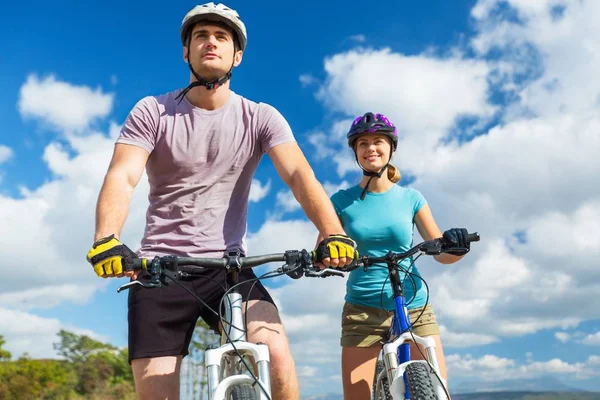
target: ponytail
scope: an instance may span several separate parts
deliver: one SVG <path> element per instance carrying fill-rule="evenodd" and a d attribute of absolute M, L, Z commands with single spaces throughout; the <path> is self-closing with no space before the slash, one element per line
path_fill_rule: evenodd
<path fill-rule="evenodd" d="M 390 163 L 387 168 L 387 174 L 388 178 L 391 182 L 396 183 L 400 181 L 401 179 L 401 174 L 397 168 Z"/>

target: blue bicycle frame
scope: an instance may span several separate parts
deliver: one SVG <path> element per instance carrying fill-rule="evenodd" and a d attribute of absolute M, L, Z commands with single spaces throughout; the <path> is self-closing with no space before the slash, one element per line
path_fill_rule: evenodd
<path fill-rule="evenodd" d="M 447 397 L 448 393 L 443 380 L 439 374 L 439 367 L 435 352 L 435 344 L 433 339 L 420 337 L 406 332 L 410 332 L 410 322 L 407 314 L 406 303 L 399 275 L 398 264 L 403 260 L 419 252 L 429 255 L 436 255 L 449 250 L 442 238 L 438 238 L 420 243 L 403 253 L 388 252 L 385 256 L 379 257 L 362 256 L 359 264 L 366 268 L 377 263 L 387 264 L 394 301 L 394 308 L 393 319 L 387 342 L 383 347 L 384 364 L 387 369 L 377 376 L 376 396 L 379 391 L 379 379 L 383 374 L 387 374 L 392 392 L 398 394 L 403 393 L 405 399 L 411 399 L 408 381 L 407 366 L 421 361 L 411 361 L 410 348 L 410 342 L 414 341 L 425 347 L 426 356 L 426 362 L 431 368 L 429 372 L 429 379 L 434 386 L 434 390 L 439 399 Z M 469 233 L 467 237 L 467 242 L 479 241 L 479 233 Z M 403 383 L 399 379 L 399 374 L 402 370 Z M 433 375 L 437 381 L 431 381 Z"/>
<path fill-rule="evenodd" d="M 397 269 L 390 269 L 390 279 L 393 290 L 393 294 L 395 306 L 393 318 L 390 333 L 390 339 L 399 336 L 400 334 L 409 330 L 409 321 L 406 312 L 406 301 L 402 291 L 402 287 L 399 278 Z M 411 360 L 409 343 L 404 343 L 398 347 L 398 365 Z M 405 399 L 410 399 L 410 394 L 408 386 L 408 381 L 406 375 L 404 376 L 405 392 Z"/>

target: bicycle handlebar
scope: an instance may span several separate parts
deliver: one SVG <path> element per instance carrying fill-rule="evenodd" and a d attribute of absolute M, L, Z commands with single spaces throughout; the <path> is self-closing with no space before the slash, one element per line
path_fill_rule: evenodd
<path fill-rule="evenodd" d="M 200 271 L 198 267 L 213 269 L 224 269 L 228 272 L 233 271 L 239 271 L 272 262 L 286 262 L 276 271 L 282 274 L 286 274 L 296 280 L 303 276 L 312 277 L 344 276 L 344 273 L 361 267 L 366 268 L 371 265 L 383 262 L 388 263 L 400 261 L 413 255 L 420 251 L 428 255 L 437 255 L 451 249 L 443 238 L 438 238 L 420 243 L 403 253 L 388 252 L 385 256 L 379 257 L 363 256 L 348 266 L 320 269 L 314 268 L 313 260 L 314 254 L 306 250 L 291 250 L 281 253 L 244 257 L 238 252 L 228 254 L 221 258 L 180 257 L 176 256 L 157 256 L 150 260 L 143 258 L 134 259 L 132 264 L 126 267 L 126 270 L 136 270 L 145 269 L 150 275 L 150 283 L 144 283 L 134 280 L 118 288 L 117 292 L 128 289 L 136 284 L 147 288 L 160 287 L 165 283 L 165 277 L 173 280 L 196 274 Z M 466 238 L 468 243 L 479 241 L 480 237 L 478 233 L 469 233 Z"/>
<path fill-rule="evenodd" d="M 349 272 L 360 267 L 366 268 L 376 263 L 396 263 L 417 253 L 422 252 L 427 255 L 438 255 L 454 248 L 448 246 L 444 238 L 437 238 L 430 240 L 421 242 L 405 252 L 401 253 L 389 252 L 385 255 L 380 257 L 374 257 L 366 255 L 361 257 L 354 263 L 347 267 L 337 269 L 345 272 Z M 476 232 L 474 233 L 469 233 L 466 238 L 467 243 L 476 242 L 480 240 L 480 235 Z"/>
<path fill-rule="evenodd" d="M 134 259 L 132 264 L 126 267 L 127 270 L 136 270 L 145 269 L 150 275 L 150 283 L 144 283 L 134 280 L 118 288 L 117 292 L 128 289 L 136 284 L 148 288 L 163 287 L 165 277 L 175 280 L 187 276 L 191 276 L 201 271 L 198 267 L 213 269 L 223 269 L 228 272 L 239 271 L 272 262 L 286 262 L 283 266 L 277 269 L 278 273 L 286 274 L 295 280 L 303 276 L 310 277 L 345 276 L 341 270 L 330 268 L 319 270 L 314 268 L 312 252 L 305 250 L 291 250 L 281 253 L 244 257 L 239 253 L 230 253 L 221 258 L 180 257 L 176 256 L 156 256 L 151 260 L 144 258 Z"/>
<path fill-rule="evenodd" d="M 188 266 L 201 267 L 211 269 L 228 269 L 237 266 L 241 269 L 246 269 L 272 262 L 285 261 L 285 253 L 278 253 L 265 255 L 244 257 L 238 256 L 226 256 L 222 258 L 208 258 L 188 257 L 166 256 L 158 257 L 161 264 L 166 268 L 172 264 L 174 266 Z M 147 264 L 148 259 L 141 258 L 139 259 L 134 259 L 132 267 L 128 268 L 134 270 L 145 269 L 143 265 Z M 236 264 L 230 265 L 231 262 Z"/>

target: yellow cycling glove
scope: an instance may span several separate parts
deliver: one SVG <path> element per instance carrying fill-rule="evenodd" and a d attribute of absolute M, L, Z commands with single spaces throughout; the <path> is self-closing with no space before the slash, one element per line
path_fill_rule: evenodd
<path fill-rule="evenodd" d="M 133 265 L 133 259 L 138 257 L 136 254 L 112 235 L 101 239 L 94 243 L 92 249 L 88 252 L 87 257 L 88 262 L 93 266 L 94 270 L 99 277 L 123 274 L 125 270 L 130 269 Z"/>
<path fill-rule="evenodd" d="M 338 234 L 334 234 L 322 240 L 318 245 L 315 251 L 316 261 L 321 261 L 325 258 L 337 259 L 344 258 L 355 260 L 359 258 L 356 242 L 346 235 Z"/>

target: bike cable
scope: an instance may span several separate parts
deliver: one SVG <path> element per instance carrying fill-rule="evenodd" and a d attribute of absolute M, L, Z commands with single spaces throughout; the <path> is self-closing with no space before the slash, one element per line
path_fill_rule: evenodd
<path fill-rule="evenodd" d="M 223 332 L 238 357 L 254 381 L 254 385 L 258 384 L 261 390 L 269 400 L 271 400 L 271 398 L 257 377 L 252 369 L 248 364 L 239 350 L 231 339 L 226 329 L 224 328 Z M 274 271 L 270 271 L 258 277 L 250 279 L 232 286 L 226 290 L 220 302 L 219 308 L 222 309 L 223 302 L 229 292 L 233 289 L 247 283 L 253 282 L 253 283 L 249 292 L 250 294 L 255 284 L 262 279 L 274 278 L 275 277 L 284 275 L 287 273 L 281 273 Z M 245 306 L 244 327 L 243 331 L 247 334 L 247 312 L 248 302 L 247 300 Z M 228 325 L 240 331 L 239 327 L 236 327 L 228 323 Z M 226 322 L 223 317 L 219 315 L 222 322 Z"/>
<path fill-rule="evenodd" d="M 223 331 L 231 344 L 236 354 L 242 362 L 253 379 L 255 383 L 253 384 L 258 384 L 262 392 L 264 393 L 268 400 L 272 400 L 270 396 L 267 393 L 263 386 L 244 359 L 242 354 L 235 346 L 225 328 L 223 328 Z M 169 279 L 179 285 L 210 311 L 219 317 L 223 323 L 224 319 L 221 312 L 218 313 L 207 304 L 190 289 L 177 280 L 167 277 Z M 224 295 L 220 302 L 219 311 L 223 308 L 223 300 L 231 289 L 245 283 L 252 281 L 252 280 L 246 281 L 235 285 L 228 289 L 213 279 L 208 277 L 200 277 L 212 280 L 221 286 L 224 291 Z M 257 280 L 267 276 L 262 275 L 260 278 L 252 279 Z M 234 307 L 229 303 L 230 311 Z M 240 330 L 242 330 L 230 324 L 229 325 L 234 328 Z"/>

